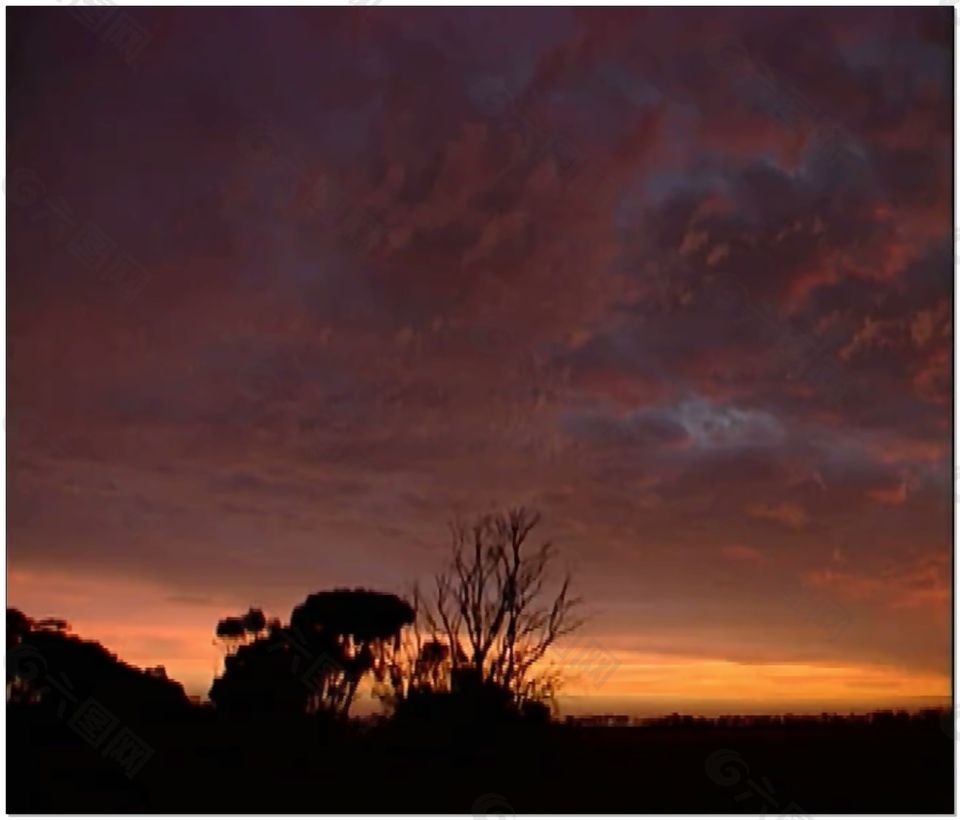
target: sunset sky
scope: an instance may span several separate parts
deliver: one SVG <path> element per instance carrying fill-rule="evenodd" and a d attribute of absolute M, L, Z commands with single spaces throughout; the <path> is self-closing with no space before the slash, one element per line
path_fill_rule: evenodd
<path fill-rule="evenodd" d="M 75 18 L 67 9 L 9 9 L 7 200 L 7 602 L 34 616 L 58 616 L 136 665 L 161 664 L 193 694 L 205 694 L 216 669 L 215 621 L 254 604 L 283 619 L 309 592 L 345 585 L 403 592 L 447 558 L 449 517 L 521 502 L 536 506 L 586 599 L 591 620 L 565 658 L 578 708 L 627 702 L 665 711 L 735 699 L 739 707 L 896 705 L 950 694 L 951 517 L 957 491 L 951 466 L 952 292 L 956 247 L 951 229 L 953 24 L 942 8 L 874 9 L 137 8 L 84 8 L 129 19 Z M 589 655 L 610 667 L 602 676 L 576 659 Z"/>

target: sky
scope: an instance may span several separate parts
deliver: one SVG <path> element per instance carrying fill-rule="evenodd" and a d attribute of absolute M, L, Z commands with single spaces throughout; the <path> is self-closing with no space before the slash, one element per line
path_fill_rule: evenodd
<path fill-rule="evenodd" d="M 958 490 L 951 465 L 952 287 L 952 19 L 940 9 L 155 8 L 8 9 L 7 294 L 7 602 L 34 616 L 58 616 L 136 665 L 162 665 L 193 694 L 205 694 L 221 660 L 212 635 L 217 620 L 255 605 L 283 619 L 309 592 L 346 585 L 402 593 L 444 565 L 450 518 L 525 503 L 544 513 L 539 533 L 556 544 L 586 603 L 588 624 L 556 654 L 569 673 L 568 709 L 840 708 L 917 702 L 950 695 L 951 516 Z"/>

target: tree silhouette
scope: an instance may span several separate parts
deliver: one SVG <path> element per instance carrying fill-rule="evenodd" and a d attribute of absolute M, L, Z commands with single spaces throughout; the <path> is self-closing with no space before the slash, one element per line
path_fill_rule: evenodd
<path fill-rule="evenodd" d="M 373 694 L 389 712 L 394 712 L 402 702 L 416 695 L 447 694 L 450 690 L 452 663 L 452 653 L 449 645 L 442 640 L 432 639 L 424 642 L 416 617 L 410 629 L 404 630 L 399 651 L 394 653 L 387 667 L 387 673 L 374 683 Z"/>
<path fill-rule="evenodd" d="M 267 638 L 261 638 L 238 647 L 236 651 L 225 658 L 224 674 L 214 680 L 209 695 L 217 710 L 225 714 L 252 714 L 290 715 L 306 713 L 310 692 L 297 670 L 298 658 L 289 652 L 283 643 Z"/>
<path fill-rule="evenodd" d="M 428 688 L 432 691 L 443 691 L 447 681 L 452 663 L 451 651 L 449 645 L 437 640 L 431 640 L 422 645 L 414 669 L 414 684 L 423 688 Z"/>
<path fill-rule="evenodd" d="M 9 649 L 18 643 L 30 632 L 32 625 L 31 619 L 18 609 L 12 608 L 7 608 L 6 612 L 7 626 L 7 648 Z"/>
<path fill-rule="evenodd" d="M 7 608 L 6 614 L 7 624 L 7 636 L 6 679 L 10 701 L 16 703 L 28 700 L 30 696 L 29 682 L 33 674 L 33 669 L 29 667 L 29 660 L 26 656 L 33 653 L 26 647 L 19 651 L 18 646 L 26 640 L 30 633 L 32 626 L 32 620 L 19 610 L 14 608 Z"/>
<path fill-rule="evenodd" d="M 188 707 L 189 702 L 181 685 L 154 670 L 143 670 L 126 663 L 97 642 L 83 639 L 66 631 L 66 622 L 59 619 L 32 620 L 16 610 L 8 610 L 8 681 L 11 685 L 11 701 L 34 704 L 42 711 L 58 713 L 63 711 L 64 690 L 80 702 L 93 697 L 113 712 L 127 718 L 154 718 L 175 715 Z M 11 625 L 15 628 L 15 645 L 10 649 Z M 57 686 L 51 685 L 51 677 L 57 682 Z"/>
<path fill-rule="evenodd" d="M 470 526 L 457 521 L 451 524 L 453 556 L 449 567 L 435 576 L 431 601 L 419 608 L 427 629 L 450 648 L 452 681 L 457 688 L 498 686 L 510 692 L 516 706 L 551 694 L 557 683 L 556 675 L 535 674 L 534 669 L 557 639 L 579 628 L 584 622 L 575 616 L 580 600 L 570 596 L 571 576 L 565 575 L 554 592 L 548 593 L 549 571 L 557 553 L 549 542 L 531 550 L 530 535 L 541 520 L 540 514 L 522 507 L 479 517 Z"/>
<path fill-rule="evenodd" d="M 324 714 L 337 719 L 346 717 L 361 681 L 368 672 L 383 681 L 399 647 L 402 629 L 414 620 L 413 608 L 397 596 L 363 589 L 339 589 L 314 593 L 293 609 L 288 627 L 275 620 L 268 622 L 259 610 L 251 610 L 242 618 L 230 617 L 218 622 L 216 633 L 228 648 L 223 675 L 214 681 L 209 697 L 223 712 L 242 713 L 282 712 Z"/>
<path fill-rule="evenodd" d="M 269 625 L 261 609 L 250 608 L 244 616 L 230 616 L 218 622 L 215 631 L 216 638 L 224 647 L 227 653 L 235 652 L 241 645 L 262 636 Z"/>
<path fill-rule="evenodd" d="M 258 637 L 266 628 L 267 622 L 263 612 L 260 609 L 250 608 L 243 618 L 243 625 L 244 629 L 247 633 Z"/>
<path fill-rule="evenodd" d="M 293 610 L 290 625 L 293 636 L 302 640 L 314 661 L 309 681 L 315 695 L 317 709 L 327 711 L 341 717 L 347 714 L 364 674 L 371 673 L 376 682 L 384 683 L 401 649 L 401 634 L 404 627 L 413 623 L 415 614 L 410 604 L 395 595 L 362 589 L 336 589 L 313 594 Z"/>

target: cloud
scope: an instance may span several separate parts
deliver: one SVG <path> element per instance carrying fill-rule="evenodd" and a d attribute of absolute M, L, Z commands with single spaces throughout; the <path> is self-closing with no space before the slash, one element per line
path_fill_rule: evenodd
<path fill-rule="evenodd" d="M 206 606 L 214 602 L 211 598 L 204 596 L 176 595 L 167 596 L 165 600 L 170 603 L 177 604 L 182 604 L 196 606 Z"/>
<path fill-rule="evenodd" d="M 801 529 L 807 524 L 808 517 L 805 511 L 798 505 L 784 502 L 771 505 L 760 504 L 751 506 L 747 510 L 748 515 L 760 519 L 774 521 L 792 529 Z"/>
<path fill-rule="evenodd" d="M 874 490 L 869 492 L 869 496 L 874 500 L 881 504 L 897 506 L 905 503 L 907 499 L 907 485 L 906 481 L 901 481 L 899 485 L 894 488 L 886 490 Z"/>
<path fill-rule="evenodd" d="M 743 545 L 731 545 L 722 548 L 722 553 L 724 557 L 733 561 L 760 562 L 766 561 L 762 552 L 754 548 Z"/>
<path fill-rule="evenodd" d="M 895 611 L 919 610 L 935 617 L 941 616 L 949 607 L 950 597 L 949 566 L 945 556 L 935 554 L 915 559 L 907 565 L 889 566 L 876 576 L 869 576 L 827 569 L 810 572 L 805 579 L 813 586 L 827 589 L 845 599 L 870 601 Z"/>
<path fill-rule="evenodd" d="M 723 630 L 751 633 L 765 650 L 805 640 L 756 577 L 745 544 L 759 544 L 796 578 L 821 570 L 839 549 L 850 577 L 816 576 L 871 611 L 886 587 L 911 618 L 943 593 L 908 574 L 914 545 L 949 554 L 949 506 L 953 243 L 948 194 L 952 125 L 950 50 L 929 29 L 937 9 L 701 10 L 693 27 L 670 9 L 391 9 L 385 18 L 337 9 L 250 9 L 228 16 L 185 9 L 144 9 L 137 15 L 154 38 L 132 72 L 62 15 L 18 12 L 9 168 L 32 170 L 43 187 L 33 206 L 8 197 L 9 419 L 25 422 L 9 433 L 8 562 L 36 590 L 57 573 L 135 586 L 149 581 L 163 587 L 164 617 L 268 597 L 282 610 L 312 589 L 339 584 L 396 587 L 432 571 L 446 552 L 444 523 L 449 514 L 522 499 L 542 503 L 552 533 L 617 632 L 658 643 L 658 627 L 699 658 L 722 644 L 724 657 L 744 657 L 746 648 L 723 643 Z M 78 229 L 91 220 L 151 274 L 147 287 L 131 304 L 69 251 L 53 220 L 33 217 L 62 196 Z M 929 670 L 949 655 L 936 635 L 877 628 L 845 646 L 853 658 Z M 716 62 L 717 38 L 732 37 L 790 100 L 804 99 L 804 122 L 785 122 L 782 105 L 765 107 Z M 843 177 L 817 158 L 817 122 L 833 123 L 851 138 L 858 158 Z M 477 105 L 476 83 L 491 77 L 511 95 L 497 110 Z M 86 608 L 88 594 L 57 581 L 49 604 Z M 85 615 L 92 630 L 125 617 L 106 600 Z M 361 221 L 378 240 L 364 243 L 353 234 Z M 810 639 L 811 665 L 830 652 Z M 254 128 L 268 151 L 250 152 Z M 104 121 L 122 138 L 103 143 Z M 124 594 L 131 611 L 152 606 Z"/>

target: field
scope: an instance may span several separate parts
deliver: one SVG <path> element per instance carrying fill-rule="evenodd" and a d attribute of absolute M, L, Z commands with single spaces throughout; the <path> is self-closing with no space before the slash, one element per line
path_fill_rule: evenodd
<path fill-rule="evenodd" d="M 61 722 L 39 726 L 8 720 L 8 812 L 51 813 L 90 812 L 450 813 L 495 816 L 526 813 L 738 813 L 779 816 L 836 813 L 953 813 L 953 742 L 937 723 L 884 726 L 854 725 L 766 728 L 609 728 L 554 725 L 487 730 L 482 736 L 446 731 L 443 735 L 403 734 L 389 727 L 320 739 L 314 725 L 200 723 L 143 727 L 137 732 L 153 751 L 130 780 L 119 763 L 105 758 Z"/>

